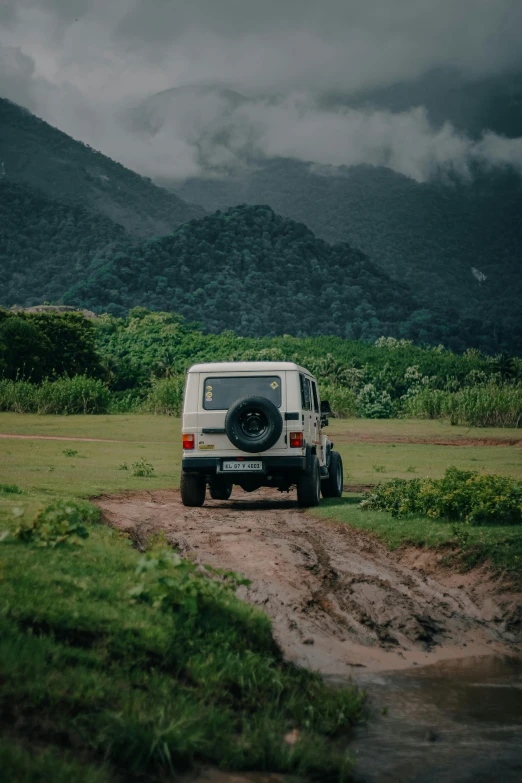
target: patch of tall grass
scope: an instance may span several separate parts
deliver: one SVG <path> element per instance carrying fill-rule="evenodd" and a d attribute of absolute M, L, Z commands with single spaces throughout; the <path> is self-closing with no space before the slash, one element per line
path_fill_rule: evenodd
<path fill-rule="evenodd" d="M 433 419 L 438 418 L 448 418 L 452 424 L 479 427 L 520 427 L 522 422 L 522 384 L 507 384 L 499 385 L 491 383 L 467 387 L 454 392 L 450 392 L 426 388 L 407 400 L 404 413 L 413 417 Z"/>
<path fill-rule="evenodd" d="M 340 418 L 348 418 L 357 415 L 357 401 L 355 393 L 351 389 L 333 384 L 323 384 L 319 383 L 320 399 L 329 400 L 333 416 Z"/>
<path fill-rule="evenodd" d="M 153 381 L 152 386 L 142 405 L 142 409 L 147 412 L 177 416 L 179 416 L 181 412 L 183 401 L 183 395 L 185 378 L 182 374 Z"/>
<path fill-rule="evenodd" d="M 0 380 L 0 411 L 11 411 L 21 413 L 56 414 L 98 414 L 107 412 L 110 399 L 110 392 L 101 380 L 95 379 L 81 375 L 71 377 L 64 377 L 55 381 L 45 380 L 40 384 L 32 384 L 24 381 Z"/>

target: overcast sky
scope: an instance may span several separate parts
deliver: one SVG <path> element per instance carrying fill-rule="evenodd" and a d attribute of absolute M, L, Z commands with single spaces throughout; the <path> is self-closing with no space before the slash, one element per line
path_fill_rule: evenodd
<path fill-rule="evenodd" d="M 465 172 L 471 159 L 479 157 L 493 163 L 506 162 L 522 167 L 522 139 L 506 140 L 490 133 L 477 143 L 448 126 L 433 129 L 422 106 L 401 114 L 345 108 L 325 110 L 318 106 L 317 96 L 328 91 L 354 92 L 414 79 L 439 66 L 457 68 L 464 76 L 476 77 L 522 69 L 522 0 L 241 0 L 0 0 L 0 94 L 26 106 L 54 125 L 145 174 L 183 176 L 200 173 L 205 165 L 229 164 L 251 152 L 289 156 L 326 164 L 380 163 L 420 180 L 428 178 L 439 166 L 451 166 Z M 247 97 L 247 101 L 235 103 L 225 96 L 183 91 L 154 103 L 155 135 L 130 130 L 128 108 L 163 90 L 211 83 L 232 89 Z"/>

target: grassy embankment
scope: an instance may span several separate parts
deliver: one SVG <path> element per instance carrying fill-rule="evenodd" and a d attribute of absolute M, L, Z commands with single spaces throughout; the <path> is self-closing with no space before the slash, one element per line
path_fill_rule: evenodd
<path fill-rule="evenodd" d="M 136 552 L 123 534 L 92 521 L 85 523 L 89 538 L 55 547 L 24 543 L 12 535 L 21 521 L 31 518 L 36 510 L 65 497 L 80 500 L 97 493 L 176 486 L 179 473 L 179 422 L 163 417 L 32 417 L 0 415 L 0 432 L 34 433 L 84 437 L 122 438 L 120 443 L 44 440 L 0 440 L 0 529 L 12 531 L 0 544 L 0 767 L 5 780 L 97 783 L 126 780 L 164 780 L 197 762 L 232 769 L 264 769 L 299 774 L 307 779 L 348 780 L 350 766 L 345 735 L 361 710 L 361 695 L 354 689 L 331 690 L 316 675 L 284 664 L 273 641 L 267 616 L 236 599 L 232 592 L 182 563 L 171 562 L 159 555 L 161 543 L 153 544 L 149 556 Z M 155 466 L 154 478 L 132 476 L 132 463 L 144 458 Z M 17 509 L 25 510 L 24 516 L 16 518 Z"/>
<path fill-rule="evenodd" d="M 380 443 L 376 441 L 396 438 L 416 440 L 477 441 L 522 441 L 520 429 L 496 429 L 457 427 L 438 421 L 392 420 L 360 420 L 333 421 L 328 433 L 343 457 L 345 469 L 345 483 L 369 485 L 384 482 L 394 478 L 408 479 L 425 477 L 440 478 L 450 465 L 465 470 L 499 474 L 522 480 L 522 446 L 479 445 L 446 446 L 423 443 Z M 415 515 L 397 519 L 385 512 L 359 509 L 360 494 L 345 494 L 342 499 L 324 501 L 313 513 L 318 517 L 348 524 L 375 534 L 393 549 L 404 544 L 442 549 L 446 554 L 446 560 L 468 568 L 486 561 L 496 570 L 508 572 L 517 579 L 522 579 L 522 526 L 496 524 L 475 526 Z M 356 441 L 362 437 L 371 439 L 367 441 Z"/>

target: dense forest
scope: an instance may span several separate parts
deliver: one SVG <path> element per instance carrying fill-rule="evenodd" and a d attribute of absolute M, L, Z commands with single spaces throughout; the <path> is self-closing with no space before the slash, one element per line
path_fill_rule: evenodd
<path fill-rule="evenodd" d="M 522 179 L 514 170 L 474 171 L 470 181 L 458 179 L 420 183 L 385 168 L 363 166 L 319 169 L 294 160 L 274 159 L 255 163 L 247 173 L 234 176 L 193 179 L 175 189 L 183 198 L 196 201 L 209 210 L 223 209 L 239 203 L 267 203 L 280 214 L 305 223 L 320 237 L 329 242 L 346 242 L 368 254 L 372 261 L 393 278 L 407 283 L 423 305 L 454 308 L 474 332 L 483 332 L 482 347 L 491 352 L 502 350 L 522 351 L 522 223 Z"/>
<path fill-rule="evenodd" d="M 4 177 L 0 181 L 0 268 L 2 272 L 2 283 L 0 289 L 0 304 L 7 306 L 17 305 L 27 306 L 47 301 L 58 301 L 65 291 L 80 280 L 85 278 L 96 266 L 99 254 L 103 251 L 121 249 L 131 244 L 131 237 L 119 226 L 106 217 L 88 211 L 81 207 L 51 199 L 42 192 Z"/>
<path fill-rule="evenodd" d="M 0 97 L 0 171 L 11 179 L 40 189 L 53 199 L 65 200 L 107 217 L 134 235 L 144 237 L 168 233 L 181 223 L 204 214 L 203 208 L 187 204 L 178 197 L 155 185 L 150 181 L 46 123 L 21 107 Z"/>
<path fill-rule="evenodd" d="M 97 332 L 91 320 L 84 318 L 80 313 L 20 313 L 14 314 L 0 308 L 0 377 L 12 380 L 28 381 L 36 384 L 44 379 L 55 379 L 64 376 L 86 375 L 100 378 L 103 374 L 97 341 Z"/>
<path fill-rule="evenodd" d="M 372 341 L 383 334 L 425 342 L 440 342 L 464 350 L 468 341 L 457 315 L 422 308 L 408 286 L 394 281 L 363 254 L 346 244 L 331 246 L 316 237 L 306 226 L 277 215 L 267 206 L 240 206 L 184 225 L 170 236 L 146 241 L 126 251 L 108 255 L 108 262 L 63 297 L 67 304 L 85 306 L 96 311 L 123 315 L 136 304 L 155 310 L 176 311 L 193 321 L 200 321 L 211 333 L 231 329 L 244 336 L 281 335 L 286 333 L 298 336 L 326 334 Z"/>
<path fill-rule="evenodd" d="M 181 193 L 211 209 L 230 204 L 228 212 L 209 215 L 45 123 L 18 106 L 0 98 L 0 266 L 3 272 L 0 301 L 5 306 L 64 301 L 122 317 L 136 304 L 158 311 L 176 311 L 214 333 L 233 328 L 240 336 L 333 335 L 371 342 L 383 334 L 434 345 L 441 343 L 457 352 L 473 347 L 490 354 L 522 352 L 521 178 L 508 170 L 476 172 L 471 180 L 418 183 L 384 168 L 365 166 L 320 171 L 297 161 L 276 159 L 259 162 L 239 178 L 187 181 Z"/>

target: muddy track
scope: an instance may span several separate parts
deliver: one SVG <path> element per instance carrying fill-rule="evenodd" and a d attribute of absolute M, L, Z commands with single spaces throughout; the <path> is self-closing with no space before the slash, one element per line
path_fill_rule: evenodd
<path fill-rule="evenodd" d="M 316 519 L 276 492 L 263 489 L 249 495 L 236 488 L 229 502 L 208 500 L 202 509 L 183 508 L 177 491 L 133 492 L 96 499 L 107 522 L 129 533 L 139 548 L 144 546 L 150 535 L 163 530 L 168 543 L 199 562 L 236 570 L 253 580 L 250 589 L 240 588 L 237 594 L 266 611 L 272 619 L 276 638 L 288 658 L 332 676 L 346 676 L 362 667 L 366 670 L 388 670 L 429 663 L 446 658 L 507 652 L 519 649 L 522 639 L 519 595 L 500 590 L 484 573 L 463 577 L 428 566 L 425 555 L 409 552 L 393 553 L 372 537 L 347 526 Z"/>

